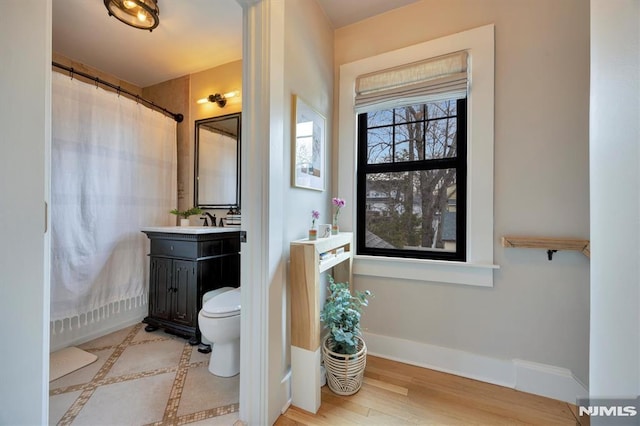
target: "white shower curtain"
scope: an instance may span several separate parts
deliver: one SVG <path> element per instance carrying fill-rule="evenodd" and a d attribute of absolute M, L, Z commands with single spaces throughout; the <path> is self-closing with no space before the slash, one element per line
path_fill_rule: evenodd
<path fill-rule="evenodd" d="M 54 72 L 52 83 L 51 225 L 52 229 L 51 321 L 77 318 L 78 325 L 99 320 L 114 313 L 146 303 L 148 282 L 148 239 L 139 229 L 144 226 L 157 226 L 175 224 L 175 218 L 167 212 L 177 206 L 177 165 L 176 124 L 173 119 L 124 97 Z"/>

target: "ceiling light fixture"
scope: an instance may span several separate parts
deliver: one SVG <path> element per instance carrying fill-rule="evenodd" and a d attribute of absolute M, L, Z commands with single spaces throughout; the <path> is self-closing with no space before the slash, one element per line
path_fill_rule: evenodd
<path fill-rule="evenodd" d="M 159 25 L 159 9 L 157 4 L 157 0 L 104 0 L 104 4 L 108 11 L 109 16 L 113 16 L 122 22 L 133 27 L 151 31 Z"/>
<path fill-rule="evenodd" d="M 216 103 L 220 108 L 224 107 L 227 103 L 227 99 L 232 97 L 237 96 L 238 92 L 234 91 L 223 94 L 218 93 L 207 96 L 209 97 L 199 99 L 197 102 L 199 104 L 204 104 L 208 102 Z"/>

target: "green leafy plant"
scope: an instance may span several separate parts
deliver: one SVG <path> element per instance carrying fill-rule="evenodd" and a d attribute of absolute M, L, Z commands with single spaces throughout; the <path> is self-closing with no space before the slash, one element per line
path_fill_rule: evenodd
<path fill-rule="evenodd" d="M 169 212 L 172 214 L 174 214 L 181 217 L 185 219 L 187 219 L 192 215 L 202 214 L 202 209 L 201 209 L 197 207 L 193 207 L 184 211 L 179 211 L 178 209 L 174 209 Z"/>
<path fill-rule="evenodd" d="M 357 350 L 357 341 L 356 336 L 360 335 L 360 323 L 362 308 L 368 306 L 368 298 L 373 294 L 368 290 L 363 292 L 357 291 L 352 295 L 348 283 L 336 283 L 332 277 L 329 277 L 329 284 L 328 288 L 330 293 L 320 314 L 320 319 L 324 324 L 333 339 L 334 345 L 331 351 L 342 354 L 355 354 Z"/>

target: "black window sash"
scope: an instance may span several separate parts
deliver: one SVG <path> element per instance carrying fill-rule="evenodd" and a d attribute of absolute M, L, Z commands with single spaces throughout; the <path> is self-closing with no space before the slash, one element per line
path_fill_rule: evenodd
<path fill-rule="evenodd" d="M 466 261 L 466 250 L 467 150 L 466 136 L 467 134 L 466 99 L 457 99 L 457 116 L 439 117 L 439 119 L 456 118 L 457 157 L 383 163 L 367 164 L 368 142 L 367 112 L 358 115 L 357 145 L 358 149 L 357 190 L 356 214 L 357 254 L 393 257 Z M 456 252 L 444 252 L 425 250 L 414 250 L 371 248 L 365 247 L 366 221 L 366 179 L 368 174 L 396 172 L 432 170 L 446 168 L 452 168 L 456 170 Z M 435 120 L 425 118 L 424 122 Z M 395 139 L 392 146 L 395 152 Z"/>

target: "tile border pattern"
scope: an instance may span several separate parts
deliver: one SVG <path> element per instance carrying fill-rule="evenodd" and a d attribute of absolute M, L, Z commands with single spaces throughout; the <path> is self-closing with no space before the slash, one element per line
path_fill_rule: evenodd
<path fill-rule="evenodd" d="M 178 365 L 170 367 L 106 378 L 105 377 L 128 346 L 144 344 L 169 339 L 164 337 L 136 342 L 132 341 L 143 326 L 143 323 L 134 325 L 123 341 L 116 345 L 113 352 L 93 378 L 86 383 L 50 389 L 49 395 L 53 396 L 71 392 L 82 391 L 78 397 L 62 417 L 57 425 L 68 425 L 72 423 L 87 403 L 97 388 L 101 386 L 173 372 L 176 374 L 162 420 L 145 426 L 182 425 L 233 413 L 239 411 L 239 402 L 215 408 L 178 416 L 177 413 L 185 382 L 189 369 L 208 365 L 208 361 L 190 362 L 193 347 L 186 341 Z M 98 348 L 84 349 L 89 352 L 96 352 L 114 348 L 114 346 L 107 346 Z"/>

